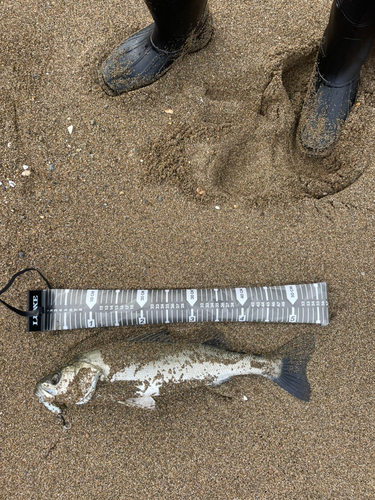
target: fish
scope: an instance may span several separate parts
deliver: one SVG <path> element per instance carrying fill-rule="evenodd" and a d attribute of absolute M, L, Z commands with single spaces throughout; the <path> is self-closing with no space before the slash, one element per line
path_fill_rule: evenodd
<path fill-rule="evenodd" d="M 272 381 L 296 398 L 303 401 L 310 401 L 310 387 L 306 373 L 306 367 L 314 348 L 314 336 L 308 335 L 295 339 L 269 355 L 265 356 L 231 351 L 215 339 L 202 344 L 189 344 L 160 341 L 154 335 L 152 339 L 146 337 L 140 341 L 122 341 L 94 349 L 77 356 L 65 365 L 57 369 L 36 383 L 34 393 L 48 410 L 56 414 L 61 414 L 63 408 L 73 404 L 80 405 L 85 404 L 92 400 L 100 384 L 124 384 L 132 397 L 120 402 L 128 406 L 152 410 L 156 407 L 155 398 L 166 393 L 176 384 L 186 384 L 189 388 L 202 385 L 215 387 L 228 381 L 234 377 L 256 375 L 264 377 Z"/>

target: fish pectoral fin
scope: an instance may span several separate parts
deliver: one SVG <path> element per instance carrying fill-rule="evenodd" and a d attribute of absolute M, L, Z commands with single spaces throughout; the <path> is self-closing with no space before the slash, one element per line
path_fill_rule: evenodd
<path fill-rule="evenodd" d="M 151 396 L 142 394 L 144 395 L 133 398 L 126 399 L 125 403 L 127 406 L 141 408 L 150 410 L 155 409 L 155 400 Z"/>

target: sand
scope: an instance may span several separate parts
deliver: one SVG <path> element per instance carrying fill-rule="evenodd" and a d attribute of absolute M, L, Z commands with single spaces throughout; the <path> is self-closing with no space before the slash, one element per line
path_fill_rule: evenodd
<path fill-rule="evenodd" d="M 375 51 L 371 53 L 363 70 L 357 100 L 332 155 L 324 159 L 309 159 L 295 145 L 295 131 L 319 43 L 329 16 L 329 0 L 209 1 L 216 31 L 208 47 L 177 62 L 168 74 L 151 86 L 119 97 L 109 97 L 102 92 L 96 76 L 98 66 L 118 43 L 151 21 L 141 0 L 73 1 L 4 0 L 0 2 L 0 232 L 0 272 L 2 287 L 17 270 L 32 266 L 41 270 L 56 288 L 185 288 L 275 285 L 327 281 L 329 290 L 331 319 L 330 326 L 258 324 L 216 326 L 233 349 L 266 354 L 302 333 L 315 333 L 317 347 L 307 369 L 313 395 L 309 403 L 300 402 L 269 381 L 255 377 L 237 378 L 215 391 L 208 388 L 181 390 L 158 400 L 158 410 L 146 412 L 115 404 L 72 407 L 67 416 L 72 428 L 64 432 L 60 420 L 42 406 L 32 392 L 36 381 L 81 350 L 136 334 L 137 327 L 27 334 L 25 320 L 0 307 L 0 497 L 6 499 L 358 499 L 374 499 L 374 265 L 375 169 L 374 165 L 375 113 Z M 26 290 L 44 286 L 35 273 L 20 279 L 4 298 L 16 306 L 26 308 Z M 168 332 L 183 339 L 207 337 L 207 326 L 169 325 Z"/>

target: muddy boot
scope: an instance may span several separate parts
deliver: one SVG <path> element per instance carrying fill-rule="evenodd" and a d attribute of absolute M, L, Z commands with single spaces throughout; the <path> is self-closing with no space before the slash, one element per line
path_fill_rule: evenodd
<path fill-rule="evenodd" d="M 349 113 L 351 107 L 355 101 L 361 67 L 370 51 L 375 34 L 375 2 L 371 0 L 335 0 L 332 6 L 329 22 L 323 38 L 317 60 L 315 71 L 303 108 L 297 134 L 298 139 L 303 151 L 310 155 L 323 156 L 329 154 Z"/>
<path fill-rule="evenodd" d="M 154 20 L 153 24 L 136 33 L 126 40 L 116 49 L 112 53 L 99 69 L 99 77 L 106 93 L 110 95 L 117 95 L 149 85 L 161 77 L 181 55 L 201 50 L 209 41 L 212 33 L 211 19 L 206 4 L 208 0 L 145 0 Z"/>

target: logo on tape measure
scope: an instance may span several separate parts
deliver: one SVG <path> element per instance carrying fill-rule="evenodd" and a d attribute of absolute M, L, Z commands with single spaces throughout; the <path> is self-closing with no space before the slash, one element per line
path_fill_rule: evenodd
<path fill-rule="evenodd" d="M 38 295 L 33 295 L 32 303 L 32 307 L 33 311 L 37 310 L 39 306 L 39 299 Z M 34 325 L 38 325 L 38 316 L 32 316 L 33 320 L 32 324 Z"/>

